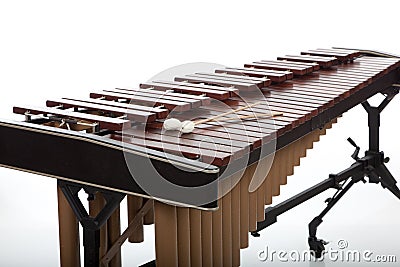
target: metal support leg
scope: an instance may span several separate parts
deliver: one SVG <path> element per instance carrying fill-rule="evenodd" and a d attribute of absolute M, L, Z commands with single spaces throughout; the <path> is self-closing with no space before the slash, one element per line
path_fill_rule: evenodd
<path fill-rule="evenodd" d="M 323 221 L 323 219 L 326 215 L 350 189 L 357 181 L 357 180 L 352 179 L 343 189 L 339 189 L 335 196 L 331 198 L 326 201 L 328 204 L 326 208 L 321 212 L 321 214 L 314 218 L 309 224 L 309 236 L 308 240 L 309 246 L 311 251 L 315 252 L 315 257 L 320 258 L 325 248 L 324 246 L 328 243 L 323 240 L 316 237 L 317 229 Z"/>
<path fill-rule="evenodd" d="M 355 163 L 345 170 L 335 175 L 331 174 L 329 178 L 314 186 L 306 190 L 283 202 L 273 207 L 270 207 L 265 210 L 265 220 L 257 223 L 257 230 L 251 233 L 255 237 L 258 233 L 258 232 L 277 222 L 277 217 L 282 214 L 297 206 L 314 197 L 324 192 L 329 189 L 333 188 L 340 189 L 340 183 L 357 174 L 363 171 L 363 163 Z"/>
<path fill-rule="evenodd" d="M 326 242 L 316 238 L 317 227 L 323 222 L 323 218 L 333 207 L 348 191 L 354 184 L 360 181 L 367 182 L 363 177 L 368 177 L 370 183 L 381 183 L 382 187 L 391 191 L 396 197 L 400 199 L 400 190 L 396 184 L 397 182 L 385 165 L 390 159 L 385 157 L 383 152 L 379 151 L 379 138 L 380 114 L 389 103 L 399 92 L 400 86 L 395 85 L 381 92 L 387 96 L 378 107 L 373 107 L 366 101 L 361 104 L 368 113 L 369 139 L 369 149 L 361 159 L 358 156 L 360 149 L 350 137 L 348 140 L 355 148 L 353 155 L 351 156 L 356 162 L 351 166 L 337 175 L 330 175 L 330 178 L 291 198 L 275 206 L 265 209 L 265 220 L 257 223 L 257 230 L 251 233 L 254 236 L 259 236 L 259 232 L 277 221 L 278 216 L 288 211 L 330 188 L 338 188 L 338 191 L 335 196 L 327 201 L 328 205 L 319 216 L 315 217 L 309 224 L 309 237 L 308 242 L 311 250 L 314 251 L 317 258 L 321 257 Z M 351 178 L 350 182 L 342 189 L 338 187 L 340 183 L 348 179 Z"/>
<path fill-rule="evenodd" d="M 387 188 L 389 190 L 399 199 L 400 199 L 400 190 L 396 184 L 398 183 L 387 168 L 385 164 L 382 163 L 381 165 L 377 167 L 376 171 L 380 178 L 380 181 L 383 188 Z"/>
<path fill-rule="evenodd" d="M 84 266 L 99 266 L 99 259 L 100 237 L 100 229 L 90 229 L 86 227 L 87 228 L 84 228 L 83 236 L 84 256 Z"/>
<path fill-rule="evenodd" d="M 92 187 L 58 180 L 58 185 L 64 194 L 64 195 L 82 226 L 84 231 L 83 235 L 84 255 L 84 267 L 99 267 L 100 228 L 109 218 L 118 206 L 125 196 L 125 194 Z M 98 213 L 96 217 L 90 217 L 78 196 L 78 192 L 82 189 L 89 195 L 88 200 L 93 200 L 96 192 L 101 192 L 106 201 L 106 204 L 102 210 Z"/>

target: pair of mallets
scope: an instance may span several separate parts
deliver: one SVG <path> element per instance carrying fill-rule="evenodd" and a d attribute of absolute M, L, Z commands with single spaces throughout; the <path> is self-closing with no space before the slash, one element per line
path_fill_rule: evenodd
<path fill-rule="evenodd" d="M 179 131 L 182 133 L 190 133 L 194 130 L 197 125 L 212 121 L 224 121 L 241 119 L 251 119 L 258 118 L 273 117 L 282 115 L 282 112 L 274 112 L 272 111 L 268 113 L 256 113 L 249 115 L 244 115 L 232 118 L 222 118 L 222 117 L 253 107 L 262 103 L 263 102 L 255 102 L 257 103 L 250 104 L 218 115 L 208 118 L 195 121 L 187 120 L 182 122 L 175 118 L 166 119 L 163 124 L 164 130 L 169 131 Z"/>

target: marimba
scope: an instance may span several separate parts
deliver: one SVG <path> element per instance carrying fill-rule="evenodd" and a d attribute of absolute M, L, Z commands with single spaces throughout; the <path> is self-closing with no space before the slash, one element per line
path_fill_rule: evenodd
<path fill-rule="evenodd" d="M 400 197 L 395 180 L 384 166 L 385 159 L 378 143 L 379 114 L 398 91 L 400 76 L 400 58 L 388 54 L 369 51 L 334 48 L 309 50 L 297 55 L 280 56 L 275 60 L 260 60 L 237 67 L 218 68 L 211 72 L 198 72 L 177 76 L 172 80 L 153 80 L 132 88 L 117 88 L 90 93 L 88 98 L 64 98 L 47 100 L 45 107 L 15 106 L 14 113 L 26 116 L 23 122 L 0 120 L 0 166 L 49 176 L 58 179 L 58 192 L 61 266 L 80 266 L 78 221 L 84 228 L 85 266 L 121 266 L 120 247 L 128 238 L 130 242 L 143 242 L 143 225 L 154 224 L 156 260 L 144 266 L 240 266 L 240 250 L 248 247 L 249 232 L 254 235 L 276 221 L 277 216 L 329 188 L 338 188 L 339 197 L 328 203 L 328 208 L 310 226 L 310 248 L 318 253 L 323 250 L 322 241 L 315 238 L 316 227 L 322 222 L 322 218 L 347 190 L 344 183 L 350 179 L 353 184 L 368 176 L 371 182 L 380 183 Z M 277 206 L 265 209 L 280 192 L 280 188 L 294 172 L 294 168 L 325 132 L 334 125 L 342 114 L 361 102 L 370 115 L 370 148 L 364 158 L 358 158 L 359 147 L 353 157 L 357 161 L 348 170 L 330 177 L 314 187 Z M 221 118 L 200 123 L 189 133 L 163 130 L 163 123 L 167 118 L 195 121 L 217 116 L 231 110 L 238 110 Z M 121 234 L 119 212 L 120 201 L 127 195 L 129 227 Z M 382 105 L 376 108 L 369 105 L 366 99 L 380 92 L 387 97 Z M 85 210 L 77 193 L 82 189 L 88 194 L 89 211 Z M 277 117 L 268 116 L 269 112 L 279 112 Z"/>

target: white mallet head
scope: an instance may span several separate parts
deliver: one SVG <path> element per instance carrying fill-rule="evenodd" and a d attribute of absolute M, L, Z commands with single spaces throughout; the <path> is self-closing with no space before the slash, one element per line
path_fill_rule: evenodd
<path fill-rule="evenodd" d="M 195 126 L 195 123 L 191 121 L 187 120 L 183 122 L 182 123 L 180 131 L 183 133 L 190 133 L 194 130 Z"/>
<path fill-rule="evenodd" d="M 177 131 L 181 130 L 182 126 L 182 122 L 180 120 L 173 118 L 169 118 L 171 119 L 166 119 L 163 124 L 163 128 L 167 131 Z"/>

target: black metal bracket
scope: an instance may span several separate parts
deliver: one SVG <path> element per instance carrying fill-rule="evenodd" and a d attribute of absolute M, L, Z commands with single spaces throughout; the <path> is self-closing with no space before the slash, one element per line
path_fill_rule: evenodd
<path fill-rule="evenodd" d="M 276 222 L 278 216 L 286 212 L 312 198 L 329 189 L 334 188 L 338 190 L 333 197 L 326 200 L 327 206 L 321 213 L 310 222 L 309 227 L 309 236 L 308 241 L 310 248 L 314 253 L 315 257 L 320 258 L 327 242 L 316 237 L 317 229 L 319 225 L 323 222 L 323 218 L 338 202 L 350 189 L 352 186 L 360 181 L 366 182 L 365 177 L 369 177 L 369 183 L 379 183 L 385 188 L 392 192 L 396 197 L 400 199 L 400 190 L 396 184 L 397 182 L 385 165 L 390 159 L 385 157 L 383 152 L 379 151 L 379 136 L 380 114 L 389 103 L 399 92 L 399 86 L 393 86 L 380 92 L 386 96 L 379 106 L 373 107 L 366 101 L 361 104 L 368 113 L 369 139 L 369 148 L 365 153 L 364 157 L 360 158 L 358 156 L 360 148 L 350 137 L 348 141 L 356 148 L 351 157 L 356 161 L 350 167 L 339 173 L 329 175 L 329 178 L 310 188 L 275 206 L 266 208 L 265 211 L 265 220 L 257 223 L 257 230 L 251 233 L 255 237 L 259 236 L 259 232 Z"/>
<path fill-rule="evenodd" d="M 99 260 L 100 237 L 100 228 L 109 218 L 119 205 L 125 196 L 125 194 L 89 186 L 58 180 L 57 182 L 59 186 L 83 228 L 84 263 L 84 267 L 99 267 L 100 259 Z M 86 210 L 79 198 L 78 193 L 82 188 L 88 195 L 88 201 L 94 200 L 95 195 L 97 192 L 101 192 L 106 202 L 104 208 L 98 213 L 96 217 L 91 217 Z"/>

